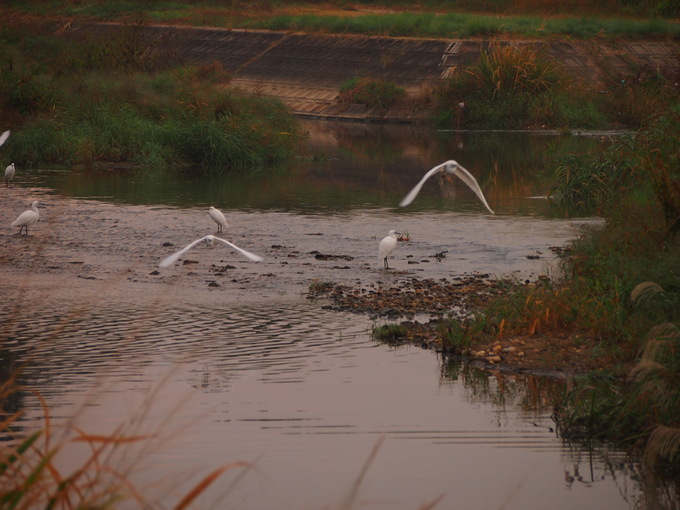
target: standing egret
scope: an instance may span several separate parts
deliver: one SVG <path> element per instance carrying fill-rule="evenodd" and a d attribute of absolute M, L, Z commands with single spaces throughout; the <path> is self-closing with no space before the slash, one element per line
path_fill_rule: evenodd
<path fill-rule="evenodd" d="M 395 249 L 400 233 L 394 230 L 390 230 L 387 236 L 380 241 L 378 251 L 379 261 L 383 262 L 384 269 L 389 269 L 387 258 L 393 251 Z"/>
<path fill-rule="evenodd" d="M 39 218 L 39 213 L 38 209 L 39 201 L 36 200 L 32 202 L 30 211 L 29 209 L 21 213 L 14 222 L 10 223 L 12 227 L 20 227 L 19 234 L 20 236 L 22 229 L 26 228 L 26 235 L 28 235 L 28 226 L 36 222 Z"/>
<path fill-rule="evenodd" d="M 207 235 L 192 242 L 187 246 L 164 259 L 160 262 L 159 267 L 165 268 L 173 264 L 185 253 L 196 245 L 202 242 L 211 247 L 214 245 L 215 241 L 219 241 L 232 248 L 251 260 L 257 262 L 262 261 L 263 257 L 256 255 L 238 247 L 235 245 L 221 238 L 211 235 Z"/>
<path fill-rule="evenodd" d="M 10 130 L 5 130 L 0 136 L 0 146 L 2 146 L 8 138 L 10 134 Z"/>
<path fill-rule="evenodd" d="M 406 196 L 399 204 L 402 207 L 409 205 L 416 197 L 426 180 L 438 172 L 444 171 L 449 174 L 459 177 L 467 186 L 471 188 L 483 204 L 491 214 L 495 214 L 488 204 L 481 189 L 478 184 L 474 176 L 458 163 L 452 159 L 436 166 L 427 172 L 420 181 Z"/>
<path fill-rule="evenodd" d="M 208 210 L 210 217 L 217 223 L 218 227 L 217 233 L 223 232 L 223 228 L 227 228 L 228 226 L 226 219 L 222 212 L 218 209 L 212 206 Z"/>
<path fill-rule="evenodd" d="M 16 171 L 14 163 L 12 163 L 6 167 L 4 176 L 5 174 L 6 187 L 9 187 L 9 183 L 13 180 Z"/>

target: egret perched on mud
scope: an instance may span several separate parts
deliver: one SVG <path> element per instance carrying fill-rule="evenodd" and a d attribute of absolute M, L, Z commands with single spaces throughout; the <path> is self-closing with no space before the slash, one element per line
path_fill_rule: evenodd
<path fill-rule="evenodd" d="M 159 267 L 165 268 L 173 264 L 186 252 L 198 244 L 202 242 L 211 247 L 215 244 L 215 240 L 221 242 L 239 252 L 250 260 L 257 262 L 262 261 L 263 257 L 257 255 L 240 248 L 233 244 L 221 238 L 211 235 L 207 235 L 192 242 L 185 247 L 164 259 L 160 262 Z"/>
<path fill-rule="evenodd" d="M 387 236 L 380 241 L 378 251 L 379 261 L 382 262 L 385 269 L 389 269 L 387 258 L 394 250 L 397 244 L 400 233 L 394 230 L 390 230 Z"/>
<path fill-rule="evenodd" d="M 5 130 L 0 136 L 0 146 L 2 146 L 8 138 L 10 134 L 10 130 Z"/>
<path fill-rule="evenodd" d="M 212 206 L 208 210 L 210 217 L 217 223 L 218 227 L 217 233 L 223 232 L 223 228 L 227 228 L 228 226 L 226 219 L 223 213 L 218 209 Z"/>
<path fill-rule="evenodd" d="M 453 160 L 450 160 L 436 166 L 427 172 L 420 181 L 406 196 L 400 203 L 400 207 L 404 207 L 410 204 L 416 197 L 426 180 L 435 174 L 444 171 L 449 174 L 456 176 L 462 180 L 468 187 L 470 187 L 491 214 L 495 214 L 488 204 L 481 189 L 478 184 L 474 176 L 457 162 Z"/>
<path fill-rule="evenodd" d="M 13 179 L 15 175 L 16 169 L 14 163 L 12 163 L 6 167 L 4 177 L 5 175 L 6 187 L 9 187 L 9 184 Z"/>
<path fill-rule="evenodd" d="M 31 209 L 25 211 L 21 213 L 11 225 L 13 227 L 19 227 L 20 229 L 18 234 L 21 235 L 22 228 L 26 230 L 26 235 L 28 235 L 28 227 L 36 222 L 39 218 L 39 213 L 38 209 L 39 201 L 32 201 Z"/>

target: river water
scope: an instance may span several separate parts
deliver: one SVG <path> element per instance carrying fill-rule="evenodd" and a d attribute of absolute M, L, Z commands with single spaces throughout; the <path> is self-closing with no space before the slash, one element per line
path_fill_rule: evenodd
<path fill-rule="evenodd" d="M 600 150 L 600 139 L 501 133 L 435 133 L 415 128 L 309 122 L 309 141 L 292 168 L 254 174 L 204 177 L 26 171 L 5 194 L 6 203 L 22 204 L 37 196 L 47 207 L 28 239 L 3 231 L 4 291 L 17 306 L 3 309 L 2 370 L 7 373 L 19 367 L 25 389 L 9 402 L 27 413 L 19 424 L 24 431 L 43 426 L 44 402 L 51 416 L 52 442 L 67 442 L 56 461 L 66 473 L 92 454 L 84 444 L 68 442 L 76 429 L 92 434 L 123 433 L 145 439 L 115 448 L 104 460 L 137 487 L 154 508 L 169 508 L 214 468 L 229 467 L 200 498 L 197 508 L 276 509 L 369 508 L 414 509 L 437 500 L 436 508 L 539 509 L 597 508 L 602 509 L 653 508 L 654 494 L 639 481 L 638 467 L 623 452 L 601 444 L 572 444 L 559 439 L 550 416 L 554 402 L 569 381 L 472 369 L 419 348 L 382 346 L 371 339 L 371 327 L 388 319 L 333 311 L 306 296 L 310 283 L 329 280 L 354 285 L 388 285 L 403 277 L 442 278 L 473 272 L 529 278 L 558 272 L 550 247 L 561 246 L 600 220 L 575 216 L 545 198 L 552 183 L 549 170 L 552 152 Z M 224 248 L 196 248 L 189 257 L 197 263 L 158 270 L 157 261 L 195 238 L 216 231 L 205 210 L 209 204 L 222 208 L 230 224 L 224 237 L 266 258 L 262 263 L 249 262 Z M 432 181 L 406 210 L 394 206 L 431 166 L 453 157 L 475 174 L 496 216 L 490 215 L 461 183 Z M 410 233 L 412 242 L 400 243 L 385 272 L 377 262 L 377 243 L 391 227 Z M 330 261 L 316 259 L 318 252 L 342 256 Z M 15 210 L 1 213 L 3 225 L 12 221 Z M 446 250 L 448 255 L 438 262 L 431 255 Z"/>

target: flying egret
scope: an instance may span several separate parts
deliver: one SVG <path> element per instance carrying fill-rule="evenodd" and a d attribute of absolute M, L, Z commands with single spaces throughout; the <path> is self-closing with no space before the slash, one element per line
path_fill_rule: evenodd
<path fill-rule="evenodd" d="M 223 228 L 227 228 L 228 226 L 226 219 L 222 212 L 218 209 L 212 206 L 208 210 L 210 217 L 217 223 L 218 227 L 217 233 L 223 232 Z"/>
<path fill-rule="evenodd" d="M 215 241 L 219 241 L 232 248 L 251 260 L 257 262 L 262 261 L 263 257 L 256 255 L 238 247 L 235 245 L 221 238 L 211 235 L 207 235 L 192 242 L 182 249 L 164 259 L 160 262 L 159 267 L 165 268 L 173 264 L 186 252 L 198 244 L 202 242 L 211 247 L 214 245 Z"/>
<path fill-rule="evenodd" d="M 5 130 L 0 136 L 0 146 L 2 146 L 8 138 L 10 134 L 10 130 Z"/>
<path fill-rule="evenodd" d="M 5 171 L 5 175 L 6 187 L 9 187 L 9 183 L 13 180 L 16 171 L 14 163 L 12 163 L 6 167 Z"/>
<path fill-rule="evenodd" d="M 39 213 L 38 209 L 39 201 L 32 201 L 31 209 L 23 212 L 17 217 L 15 221 L 11 223 L 11 227 L 20 227 L 19 234 L 20 236 L 22 229 L 26 228 L 26 235 L 28 235 L 28 226 L 36 222 L 39 218 Z"/>
<path fill-rule="evenodd" d="M 420 181 L 406 196 L 400 203 L 400 207 L 404 207 L 410 204 L 416 197 L 426 180 L 438 172 L 444 171 L 449 174 L 459 177 L 467 186 L 471 188 L 483 204 L 491 214 L 495 214 L 488 204 L 474 176 L 471 174 L 455 160 L 450 160 L 436 166 L 427 172 Z"/>
<path fill-rule="evenodd" d="M 397 245 L 398 237 L 401 234 L 394 230 L 390 230 L 387 236 L 380 241 L 378 251 L 379 261 L 382 261 L 385 269 L 389 269 L 387 258 L 393 251 Z"/>

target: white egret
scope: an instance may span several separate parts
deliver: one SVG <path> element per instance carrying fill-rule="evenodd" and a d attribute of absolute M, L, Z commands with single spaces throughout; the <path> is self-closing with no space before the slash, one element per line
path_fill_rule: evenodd
<path fill-rule="evenodd" d="M 223 213 L 218 209 L 212 206 L 208 210 L 210 217 L 217 223 L 218 227 L 217 233 L 223 232 L 223 228 L 227 228 L 228 226 L 226 219 Z"/>
<path fill-rule="evenodd" d="M 192 242 L 185 247 L 164 259 L 160 262 L 159 266 L 163 268 L 170 266 L 174 263 L 186 252 L 198 244 L 202 242 L 211 247 L 215 244 L 215 241 L 219 241 L 232 248 L 251 260 L 257 262 L 262 261 L 263 257 L 257 255 L 240 248 L 233 244 L 221 238 L 211 235 L 207 235 Z"/>
<path fill-rule="evenodd" d="M 400 233 L 394 230 L 390 230 L 387 236 L 380 241 L 378 251 L 379 261 L 382 262 L 385 269 L 390 269 L 387 261 L 387 257 L 393 252 L 397 245 L 398 239 Z"/>
<path fill-rule="evenodd" d="M 9 187 L 9 183 L 13 180 L 16 171 L 14 163 L 12 163 L 6 167 L 4 176 L 5 174 L 6 187 Z"/>
<path fill-rule="evenodd" d="M 8 138 L 10 134 L 10 130 L 5 130 L 0 136 L 0 146 L 1 146 L 5 143 Z"/>
<path fill-rule="evenodd" d="M 28 235 L 28 227 L 34 223 L 39 219 L 39 213 L 38 209 L 39 201 L 32 201 L 31 209 L 23 212 L 17 217 L 15 221 L 11 223 L 11 227 L 20 227 L 19 234 L 21 236 L 21 232 L 24 227 L 26 231 L 26 235 Z"/>
<path fill-rule="evenodd" d="M 488 204 L 481 189 L 478 184 L 474 176 L 458 163 L 454 160 L 450 160 L 436 166 L 427 172 L 420 181 L 406 196 L 400 203 L 400 207 L 404 207 L 410 204 L 416 197 L 426 180 L 438 172 L 444 171 L 449 174 L 454 175 L 461 179 L 468 187 L 470 187 L 491 214 L 495 214 Z"/>

